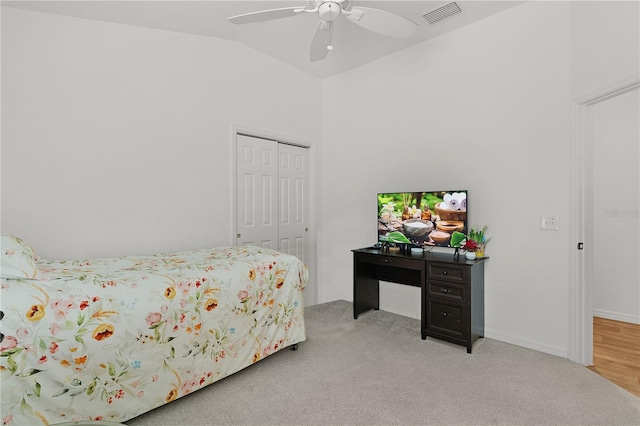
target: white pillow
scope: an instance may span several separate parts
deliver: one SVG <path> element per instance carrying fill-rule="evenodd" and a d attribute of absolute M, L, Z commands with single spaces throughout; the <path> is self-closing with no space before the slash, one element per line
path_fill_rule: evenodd
<path fill-rule="evenodd" d="M 36 265 L 37 256 L 33 248 L 21 239 L 11 235 L 6 234 L 2 234 L 0 242 L 0 259 L 1 257 L 0 272 L 1 278 L 8 279 L 37 279 L 42 277 Z"/>

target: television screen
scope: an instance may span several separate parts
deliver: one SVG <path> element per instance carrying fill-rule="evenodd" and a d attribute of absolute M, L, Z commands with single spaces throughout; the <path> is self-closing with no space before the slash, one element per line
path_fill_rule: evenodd
<path fill-rule="evenodd" d="M 378 216 L 378 241 L 383 241 L 391 235 L 398 237 L 397 231 L 407 238 L 412 244 L 420 246 L 431 246 L 450 247 L 451 235 L 455 230 L 467 234 L 467 190 L 458 190 L 456 191 L 434 191 L 390 193 L 379 193 L 377 197 Z"/>

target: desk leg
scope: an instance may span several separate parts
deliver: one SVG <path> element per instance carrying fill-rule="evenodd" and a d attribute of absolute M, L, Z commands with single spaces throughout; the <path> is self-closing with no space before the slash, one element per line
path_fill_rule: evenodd
<path fill-rule="evenodd" d="M 379 281 L 374 276 L 375 265 L 361 263 L 354 259 L 354 274 L 353 293 L 354 319 L 358 319 L 358 315 L 372 309 L 379 310 Z"/>
<path fill-rule="evenodd" d="M 421 317 L 421 336 L 422 340 L 426 340 L 427 336 L 426 330 L 427 318 L 427 310 L 428 306 L 427 299 L 427 292 L 426 271 L 423 263 L 423 268 L 421 272 Z"/>
<path fill-rule="evenodd" d="M 362 277 L 354 281 L 354 319 L 357 319 L 359 314 L 372 309 L 377 310 L 379 309 L 379 281 L 376 279 Z"/>

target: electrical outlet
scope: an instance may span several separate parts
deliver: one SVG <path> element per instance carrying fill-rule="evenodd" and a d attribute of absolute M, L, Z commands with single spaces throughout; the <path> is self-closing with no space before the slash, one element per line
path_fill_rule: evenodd
<path fill-rule="evenodd" d="M 558 220 L 558 216 L 542 216 L 541 221 L 541 229 L 546 230 L 557 230 L 559 229 Z"/>

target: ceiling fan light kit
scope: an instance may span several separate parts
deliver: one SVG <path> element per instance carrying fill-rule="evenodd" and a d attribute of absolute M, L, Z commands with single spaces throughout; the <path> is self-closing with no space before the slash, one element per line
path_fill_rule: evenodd
<path fill-rule="evenodd" d="M 228 18 L 229 21 L 235 24 L 247 24 L 289 17 L 304 13 L 317 13 L 321 20 L 316 28 L 310 47 L 310 58 L 312 62 L 326 58 L 329 51 L 333 50 L 332 40 L 333 22 L 343 14 L 352 22 L 366 29 L 386 36 L 398 38 L 409 38 L 414 34 L 418 27 L 415 23 L 406 18 L 381 9 L 365 7 L 351 7 L 351 0 L 308 0 L 310 9 L 305 8 L 293 7 L 257 11 Z"/>

